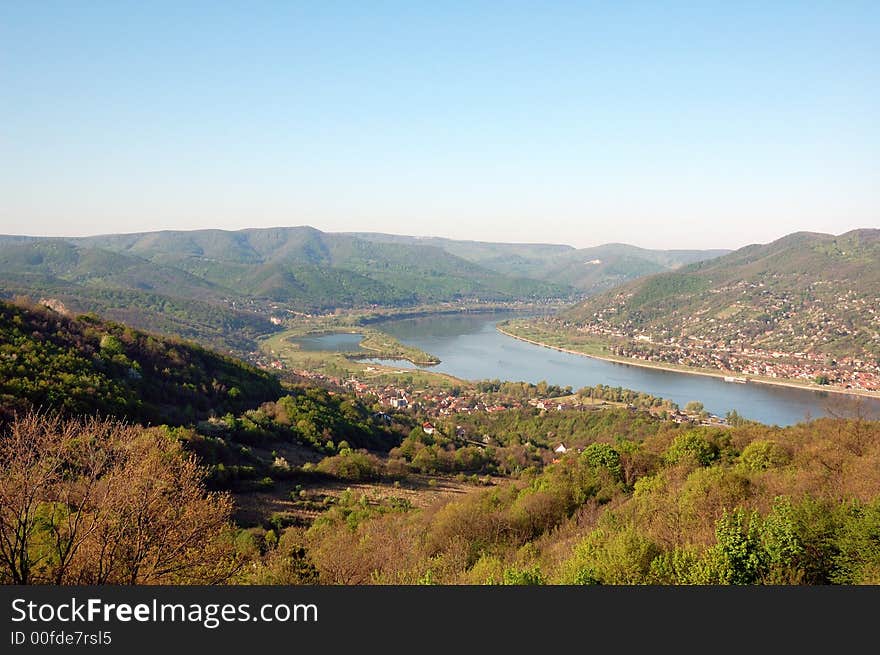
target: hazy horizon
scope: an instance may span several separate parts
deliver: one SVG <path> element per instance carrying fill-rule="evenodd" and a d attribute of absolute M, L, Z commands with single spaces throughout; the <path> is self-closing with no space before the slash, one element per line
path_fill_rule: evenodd
<path fill-rule="evenodd" d="M 520 245 L 558 245 L 581 249 L 617 244 L 629 245 L 651 250 L 735 250 L 750 245 L 767 244 L 797 232 L 817 233 L 838 236 L 854 230 L 880 229 L 880 220 L 877 225 L 854 225 L 844 228 L 833 226 L 822 229 L 795 229 L 760 240 L 739 239 L 731 244 L 713 242 L 709 235 L 706 239 L 706 245 L 686 246 L 674 246 L 653 245 L 638 240 L 638 235 L 631 239 L 617 238 L 601 241 L 583 240 L 577 243 L 558 240 L 523 240 L 505 239 L 502 234 L 495 237 L 480 238 L 437 233 L 422 233 L 382 230 L 363 225 L 348 229 L 332 229 L 313 224 L 298 223 L 251 225 L 242 223 L 240 227 L 224 227 L 209 225 L 129 229 L 126 225 L 117 230 L 78 232 L 65 231 L 36 233 L 24 232 L 0 231 L 0 236 L 43 238 L 79 238 L 159 232 L 184 232 L 208 230 L 216 230 L 232 232 L 250 230 L 308 227 L 327 233 L 336 234 L 378 234 L 409 237 L 420 239 L 439 239 Z M 0 226 L 5 226 L 6 222 L 0 222 Z"/>
<path fill-rule="evenodd" d="M 233 232 L 242 231 L 278 229 L 311 228 L 328 234 L 373 234 L 389 236 L 410 237 L 417 239 L 446 239 L 458 241 L 470 241 L 480 243 L 490 243 L 516 245 L 546 245 L 563 246 L 580 249 L 611 245 L 628 245 L 650 250 L 735 250 L 745 246 L 766 244 L 789 235 L 790 233 L 782 234 L 768 241 L 745 243 L 734 248 L 723 246 L 712 246 L 704 248 L 658 248 L 625 241 L 609 241 L 580 246 L 569 243 L 548 241 L 509 241 L 498 239 L 462 239 L 436 234 L 416 234 L 398 233 L 370 230 L 325 230 L 313 225 L 303 224 L 291 225 L 280 225 L 254 226 L 238 228 L 170 228 L 154 230 L 142 230 L 111 232 L 100 232 L 85 234 L 61 234 L 49 235 L 17 233 L 0 233 L 0 236 L 35 238 L 55 238 L 68 239 L 108 236 L 114 236 L 138 234 L 147 234 L 155 232 L 187 232 L 213 230 Z M 838 236 L 854 230 L 871 229 L 880 229 L 873 227 L 857 227 L 846 230 L 823 232 L 819 233 Z M 798 230 L 797 232 L 817 232 L 810 230 Z"/>
<path fill-rule="evenodd" d="M 373 7 L 346 2 L 311 6 L 267 2 L 255 5 L 156 2 L 148 5 L 8 3 L 0 8 L 0 123 L 0 233 L 39 236 L 72 236 L 164 230 L 235 229 L 306 225 L 328 232 L 371 232 L 514 243 L 558 243 L 580 248 L 616 242 L 654 249 L 733 249 L 803 231 L 837 234 L 880 224 L 880 4 L 870 2 L 741 4 L 625 3 L 386 3 Z"/>

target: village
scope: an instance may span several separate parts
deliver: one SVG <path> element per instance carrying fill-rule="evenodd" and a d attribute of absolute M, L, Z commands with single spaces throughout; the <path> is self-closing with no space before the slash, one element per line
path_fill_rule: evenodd
<path fill-rule="evenodd" d="M 431 420 L 439 420 L 457 415 L 492 414 L 511 410 L 531 408 L 540 412 L 559 411 L 593 411 L 613 407 L 624 407 L 631 411 L 646 411 L 655 416 L 678 423 L 710 425 L 727 425 L 726 419 L 700 410 L 684 411 L 674 403 L 639 392 L 597 385 L 596 389 L 586 388 L 574 391 L 569 387 L 562 389 L 554 386 L 521 384 L 526 392 L 507 393 L 481 388 L 481 384 L 463 383 L 450 389 L 435 385 L 415 386 L 407 383 L 378 381 L 350 373 L 345 376 L 336 376 L 301 368 L 288 368 L 281 359 L 268 359 L 263 356 L 254 358 L 257 365 L 291 375 L 295 380 L 319 384 L 333 391 L 345 391 L 351 393 L 375 409 L 376 413 L 401 412 L 413 413 Z M 366 374 L 378 372 L 375 367 L 367 367 Z M 540 393 L 545 386 L 547 393 Z"/>
<path fill-rule="evenodd" d="M 630 320 L 615 320 L 622 307 L 613 306 L 595 313 L 590 324 L 575 326 L 578 332 L 594 335 L 617 342 L 609 348 L 614 355 L 640 360 L 722 371 L 731 375 L 802 381 L 849 390 L 872 392 L 880 391 L 880 333 L 880 299 L 864 298 L 850 291 L 824 300 L 818 287 L 808 300 L 785 293 L 770 293 L 759 283 L 738 282 L 730 287 L 711 291 L 715 293 L 738 291 L 744 300 L 715 313 L 699 310 L 670 322 L 664 329 L 653 325 L 649 330 Z M 835 343 L 862 343 L 862 356 L 834 356 Z M 854 315 L 868 321 L 870 329 L 861 333 L 854 328 Z M 783 348 L 781 344 L 794 344 L 797 349 Z M 827 309 L 833 303 L 834 311 Z"/>
<path fill-rule="evenodd" d="M 880 391 L 880 366 L 863 360 L 847 357 L 831 361 L 825 356 L 815 353 L 787 353 L 746 348 L 739 350 L 726 349 L 712 344 L 689 345 L 673 344 L 669 346 L 656 344 L 649 348 L 641 344 L 630 346 L 610 346 L 611 353 L 617 356 L 654 362 L 675 364 L 697 368 L 710 368 L 733 374 L 785 380 L 801 380 L 822 386 L 827 385 L 852 390 L 875 392 Z"/>

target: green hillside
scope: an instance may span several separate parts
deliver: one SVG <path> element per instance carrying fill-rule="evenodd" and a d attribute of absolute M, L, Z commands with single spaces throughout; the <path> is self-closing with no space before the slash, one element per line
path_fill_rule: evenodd
<path fill-rule="evenodd" d="M 783 429 L 757 425 L 729 428 L 687 427 L 642 419 L 638 434 L 627 414 L 605 412 L 582 420 L 598 419 L 582 449 L 562 455 L 541 470 L 527 469 L 516 479 L 455 497 L 422 510 L 355 512 L 341 503 L 310 526 L 304 542 L 324 584 L 419 584 L 709 585 L 878 584 L 880 577 L 880 502 L 877 495 L 880 424 L 873 422 L 824 419 Z"/>
<path fill-rule="evenodd" d="M 32 276 L 59 280 L 94 289 L 131 289 L 181 297 L 219 300 L 230 292 L 213 283 L 187 273 L 177 268 L 160 265 L 139 257 L 88 246 L 78 246 L 61 239 L 46 239 L 25 243 L 0 245 L 0 276 Z"/>
<path fill-rule="evenodd" d="M 240 411 L 279 397 L 282 391 L 279 381 L 273 376 L 237 360 L 220 355 L 184 341 L 159 337 L 89 315 L 71 318 L 45 308 L 25 307 L 0 301 L 0 415 L 7 416 L 30 407 L 61 410 L 71 414 L 101 413 L 140 422 L 167 423 L 188 422 L 213 412 Z"/>
<path fill-rule="evenodd" d="M 751 245 L 714 260 L 696 263 L 673 272 L 655 275 L 612 290 L 583 303 L 559 316 L 556 325 L 627 337 L 640 336 L 654 344 L 687 342 L 728 349 L 754 348 L 770 351 L 821 353 L 833 357 L 880 357 L 880 230 L 865 229 L 838 235 L 796 233 L 765 245 Z"/>
<path fill-rule="evenodd" d="M 643 276 L 673 270 L 694 262 L 713 259 L 730 251 L 722 250 L 648 250 L 624 244 L 607 244 L 596 247 L 581 249 L 566 256 L 543 271 L 539 277 L 574 286 L 590 294 L 594 294 Z"/>
<path fill-rule="evenodd" d="M 44 238 L 0 235 L 0 297 L 26 296 L 60 302 L 73 313 L 93 312 L 138 328 L 194 340 L 239 357 L 257 350 L 257 339 L 276 330 L 269 317 L 288 313 L 326 313 L 342 308 L 407 307 L 439 302 L 526 301 L 566 298 L 575 293 L 572 287 L 520 276 L 506 275 L 427 244 L 379 243 L 343 234 L 328 234 L 307 226 L 272 229 L 171 231 L 76 238 Z"/>
<path fill-rule="evenodd" d="M 583 293 L 594 294 L 641 276 L 672 270 L 694 262 L 713 258 L 730 252 L 726 250 L 650 250 L 624 244 L 607 244 L 590 248 L 576 249 L 570 246 L 547 244 L 516 244 L 453 240 L 436 237 L 415 237 L 370 233 L 355 233 L 357 237 L 379 243 L 428 245 L 441 249 L 450 254 L 472 262 L 506 276 L 525 277 L 572 287 Z"/>
<path fill-rule="evenodd" d="M 0 236 L 0 294 L 55 298 L 79 311 L 95 311 L 140 327 L 193 338 L 231 352 L 244 353 L 255 349 L 255 337 L 273 331 L 267 317 L 277 303 L 293 311 L 310 313 L 376 305 L 402 307 L 449 301 L 527 301 L 568 298 L 595 293 L 639 276 L 676 268 L 689 262 L 717 255 L 720 251 L 650 251 L 619 243 L 579 250 L 560 244 L 506 244 L 373 234 L 325 233 L 307 226 L 266 229 L 171 231 L 64 239 Z M 215 328 L 210 315 L 228 312 L 243 329 Z M 186 315 L 191 302 L 194 315 Z M 160 304 L 172 308 L 155 311 Z"/>
<path fill-rule="evenodd" d="M 111 320 L 125 323 L 148 331 L 185 338 L 225 352 L 243 354 L 257 350 L 256 337 L 273 332 L 275 328 L 264 314 L 248 310 L 248 303 L 240 303 L 241 311 L 228 303 L 215 302 L 157 294 L 135 289 L 123 289 L 88 287 L 49 276 L 9 274 L 0 277 L 0 294 L 8 297 L 25 296 L 35 299 L 44 298 L 56 301 L 73 314 L 94 312 Z"/>
<path fill-rule="evenodd" d="M 377 243 L 345 234 L 327 234 L 309 227 L 240 230 L 236 232 L 209 230 L 113 235 L 71 239 L 15 237 L 0 237 L 0 294 L 26 293 L 37 297 L 65 289 L 72 291 L 59 299 L 76 304 L 79 310 L 124 311 L 140 303 L 137 294 L 118 304 L 108 299 L 107 291 L 146 293 L 167 299 L 172 304 L 182 299 L 206 303 L 227 310 L 251 313 L 251 324 L 265 319 L 274 302 L 300 312 L 324 312 L 342 308 L 373 306 L 413 306 L 418 304 L 454 301 L 512 301 L 570 297 L 574 288 L 520 275 L 507 275 L 428 244 Z M 231 344 L 214 334 L 196 317 L 183 326 L 185 336 L 214 337 L 207 342 L 230 349 L 251 350 L 253 334 L 243 335 L 244 343 Z M 139 315 L 126 316 L 140 327 L 155 327 L 155 323 L 145 323 Z M 251 330 L 256 334 L 272 331 L 264 325 Z M 97 305 L 95 295 L 104 297 Z"/>
<path fill-rule="evenodd" d="M 205 230 L 94 237 L 72 242 L 139 256 L 158 264 L 171 266 L 238 293 L 283 302 L 297 303 L 308 309 L 321 310 L 370 304 L 401 305 L 462 299 L 503 300 L 564 296 L 572 290 L 562 286 L 529 279 L 512 279 L 431 245 L 377 243 L 349 235 L 324 233 L 310 227 L 254 229 L 232 232 Z"/>

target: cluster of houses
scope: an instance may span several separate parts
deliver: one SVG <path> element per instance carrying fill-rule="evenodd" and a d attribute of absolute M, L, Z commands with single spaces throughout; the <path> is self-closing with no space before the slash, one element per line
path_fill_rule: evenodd
<path fill-rule="evenodd" d="M 407 390 L 392 386 L 387 386 L 371 389 L 353 378 L 344 384 L 357 393 L 370 393 L 376 396 L 380 404 L 386 407 L 401 410 L 408 408 L 436 416 L 447 416 L 455 414 L 469 414 L 479 412 L 493 413 L 524 405 L 512 403 L 500 404 L 489 399 L 486 394 L 467 390 L 455 394 L 443 389 L 421 389 Z"/>
<path fill-rule="evenodd" d="M 543 411 L 594 411 L 610 405 L 604 401 L 583 402 L 577 394 L 560 398 L 499 399 L 496 393 L 465 389 L 454 393 L 446 389 L 438 388 L 414 389 L 401 387 L 397 385 L 379 385 L 361 380 L 354 376 L 344 379 L 305 369 L 291 369 L 291 373 L 299 378 L 316 382 L 324 386 L 351 391 L 359 398 L 378 403 L 383 409 L 377 413 L 390 420 L 389 411 L 414 411 L 429 417 L 440 418 L 458 414 L 495 413 L 517 408 L 533 408 Z M 698 422 L 708 425 L 723 425 L 725 420 L 716 416 L 699 416 L 664 407 L 652 407 L 646 409 L 679 423 L 691 423 Z M 261 356 L 256 363 L 264 367 L 275 368 L 285 368 L 281 360 Z M 427 422 L 422 426 L 426 434 L 433 434 L 434 426 Z M 626 404 L 627 408 L 633 411 L 638 410 L 634 404 Z"/>
<path fill-rule="evenodd" d="M 727 292 L 743 299 L 720 311 L 699 310 L 678 318 L 673 327 L 654 327 L 649 334 L 630 321 L 616 319 L 627 299 L 621 296 L 619 306 L 611 306 L 595 313 L 589 324 L 577 326 L 578 331 L 622 341 L 611 349 L 615 355 L 647 361 L 716 369 L 740 376 L 747 375 L 776 379 L 804 380 L 859 391 L 880 391 L 880 298 L 865 298 L 850 290 L 827 298 L 820 282 L 814 284 L 805 296 L 765 290 L 763 283 L 741 281 L 723 289 L 712 289 L 711 293 Z M 851 350 L 855 341 L 862 345 L 863 356 L 835 357 L 829 354 L 834 343 Z"/>
<path fill-rule="evenodd" d="M 407 390 L 392 385 L 375 388 L 353 377 L 342 381 L 342 385 L 360 397 L 368 395 L 376 397 L 380 405 L 387 409 L 417 411 L 429 417 L 441 418 L 458 414 L 491 413 L 503 412 L 511 409 L 532 407 L 542 411 L 595 411 L 611 405 L 604 401 L 584 403 L 577 395 L 560 398 L 535 398 L 518 400 L 506 399 L 501 403 L 493 394 L 467 391 L 454 395 L 444 389 L 425 389 Z M 714 415 L 699 415 L 661 406 L 646 409 L 677 423 L 699 423 L 705 425 L 726 425 L 725 419 Z M 637 411 L 635 404 L 626 404 L 628 410 Z"/>
<path fill-rule="evenodd" d="M 843 358 L 831 361 L 827 356 L 816 353 L 786 353 L 749 348 L 734 352 L 714 344 L 701 344 L 700 346 L 678 347 L 656 347 L 649 349 L 620 346 L 611 347 L 612 353 L 619 356 L 661 363 L 669 363 L 702 368 L 712 368 L 738 375 L 727 376 L 733 381 L 743 381 L 742 376 L 754 376 L 775 379 L 802 380 L 862 391 L 880 391 L 880 365 L 860 358 Z"/>

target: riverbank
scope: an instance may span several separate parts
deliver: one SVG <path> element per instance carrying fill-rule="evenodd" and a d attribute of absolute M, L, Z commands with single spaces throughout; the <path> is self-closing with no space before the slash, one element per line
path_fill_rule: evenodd
<path fill-rule="evenodd" d="M 416 366 L 432 366 L 440 363 L 439 359 L 432 355 L 421 350 L 403 344 L 393 337 L 383 332 L 370 328 L 364 328 L 357 330 L 353 330 L 349 333 L 362 334 L 363 338 L 359 344 L 361 348 L 372 351 L 373 356 L 385 359 L 399 359 L 407 361 Z M 358 354 L 349 358 L 356 359 L 362 358 Z"/>
<path fill-rule="evenodd" d="M 319 337 L 332 334 L 354 334 L 362 337 L 358 345 L 359 349 L 370 352 L 359 353 L 355 351 L 335 354 L 350 359 L 373 356 L 382 358 L 406 360 L 417 366 L 429 366 L 439 364 L 440 360 L 427 352 L 405 345 L 390 335 L 361 323 L 362 316 L 357 314 L 350 315 L 311 317 L 296 322 L 285 330 L 274 334 L 263 340 L 261 346 L 263 351 L 291 354 L 295 352 L 309 352 L 312 357 L 321 351 L 303 351 L 295 340 L 312 337 Z"/>
<path fill-rule="evenodd" d="M 508 331 L 496 325 L 496 329 L 502 334 L 524 342 L 570 354 L 601 360 L 609 362 L 671 372 L 712 377 L 723 379 L 732 376 L 743 377 L 737 373 L 679 367 L 641 360 L 583 352 L 572 349 L 545 343 L 524 337 Z M 836 388 L 831 386 L 818 385 L 792 380 L 771 379 L 754 376 L 748 376 L 748 383 L 755 383 L 813 391 L 834 393 L 842 395 L 862 397 L 876 399 L 880 398 L 880 394 L 868 391 Z"/>
<path fill-rule="evenodd" d="M 421 350 L 401 343 L 393 337 L 374 328 L 358 325 L 354 316 L 307 317 L 259 342 L 260 350 L 267 359 L 266 365 L 283 371 L 306 372 L 337 381 L 355 377 L 367 380 L 372 384 L 413 384 L 417 387 L 432 387 L 449 388 L 462 385 L 461 381 L 444 374 L 420 367 L 436 365 L 441 360 Z M 295 340 L 334 334 L 356 334 L 362 337 L 355 350 L 345 351 L 304 349 Z M 369 358 L 377 358 L 410 362 L 415 367 L 411 369 L 398 369 L 392 366 L 386 367 L 362 361 Z"/>
<path fill-rule="evenodd" d="M 325 336 L 335 334 L 350 334 L 362 336 L 357 348 L 370 352 L 340 352 L 326 351 L 330 354 L 334 354 L 355 361 L 362 359 L 375 357 L 385 359 L 392 359 L 409 361 L 415 366 L 432 366 L 440 363 L 439 359 L 421 350 L 404 345 L 391 336 L 374 329 L 363 327 L 354 328 L 342 327 L 327 327 L 303 333 L 297 330 L 290 330 L 274 336 L 264 343 L 271 348 L 283 344 L 298 351 L 313 356 L 324 351 L 303 350 L 296 341 L 304 338 Z"/>

